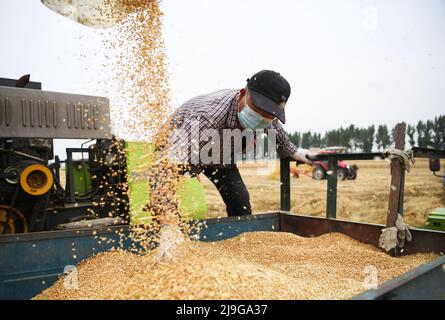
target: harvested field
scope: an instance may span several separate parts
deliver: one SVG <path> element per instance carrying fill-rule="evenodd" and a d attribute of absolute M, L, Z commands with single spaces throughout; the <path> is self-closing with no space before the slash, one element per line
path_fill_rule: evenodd
<path fill-rule="evenodd" d="M 347 180 L 338 182 L 337 218 L 347 220 L 372 223 L 385 223 L 388 206 L 388 198 L 390 186 L 390 176 L 389 161 L 374 161 L 355 161 L 359 167 L 357 180 Z M 428 167 L 428 160 L 418 159 L 415 165 L 411 167 L 411 172 L 406 174 L 404 211 L 405 221 L 412 226 L 421 227 L 426 221 L 425 216 L 430 210 L 444 205 L 444 193 L 442 188 L 441 179 L 433 176 Z M 265 175 L 258 175 L 258 165 L 246 164 L 240 164 L 239 168 L 250 193 L 253 212 L 258 213 L 279 210 L 280 190 L 279 174 Z M 297 179 L 291 178 L 291 211 L 295 213 L 314 216 L 324 216 L 326 204 L 326 180 L 318 181 L 306 176 L 301 176 Z M 218 192 L 211 182 L 203 175 L 201 180 L 205 187 L 209 211 L 207 217 L 225 216 L 225 206 Z M 350 161 L 346 163 L 355 163 Z"/>
<path fill-rule="evenodd" d="M 369 245 L 365 245 L 342 234 L 333 233 L 314 238 L 304 238 L 289 233 L 267 232 L 243 233 L 234 238 L 218 242 L 207 243 L 191 241 L 185 242 L 182 255 L 171 263 L 158 263 L 155 257 L 157 249 L 143 256 L 121 251 L 112 251 L 100 254 L 79 264 L 77 277 L 78 289 L 70 289 L 64 286 L 65 278 L 61 278 L 51 287 L 40 294 L 34 299 L 342 299 L 349 298 L 365 290 L 364 283 L 369 283 L 370 272 L 375 271 L 375 280 L 381 283 L 435 258 L 435 254 L 419 254 L 398 258 L 392 258 L 385 253 Z"/>

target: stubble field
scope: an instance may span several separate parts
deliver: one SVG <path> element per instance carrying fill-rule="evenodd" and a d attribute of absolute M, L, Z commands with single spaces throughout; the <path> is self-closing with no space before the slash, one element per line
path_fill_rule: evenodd
<path fill-rule="evenodd" d="M 357 180 L 338 181 L 337 219 L 384 224 L 388 207 L 388 198 L 390 187 L 390 162 L 385 160 L 355 161 L 359 168 Z M 425 224 L 427 213 L 432 209 L 444 206 L 444 194 L 441 179 L 434 176 L 428 167 L 428 159 L 418 159 L 412 167 L 410 173 L 406 173 L 405 186 L 404 216 L 407 223 L 413 226 L 420 227 Z M 240 171 L 250 193 L 252 208 L 254 213 L 259 213 L 278 210 L 280 201 L 280 184 L 278 170 L 269 174 L 263 174 L 260 164 L 239 164 Z M 327 180 L 317 181 L 308 176 L 300 175 L 299 179 L 291 177 L 291 212 L 311 216 L 325 216 L 326 208 L 326 196 Z M 202 175 L 200 179 L 205 188 L 208 209 L 207 218 L 225 216 L 225 205 L 220 196 L 218 191 L 206 177 Z"/>

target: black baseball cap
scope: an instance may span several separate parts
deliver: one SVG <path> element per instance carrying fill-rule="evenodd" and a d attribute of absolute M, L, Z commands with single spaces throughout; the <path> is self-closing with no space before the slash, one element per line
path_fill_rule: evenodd
<path fill-rule="evenodd" d="M 266 112 L 276 116 L 282 123 L 285 123 L 285 114 L 284 109 L 291 92 L 291 88 L 288 82 L 280 73 L 269 70 L 263 70 L 250 77 L 252 78 L 247 79 L 247 87 L 251 93 L 252 100 L 256 107 Z"/>

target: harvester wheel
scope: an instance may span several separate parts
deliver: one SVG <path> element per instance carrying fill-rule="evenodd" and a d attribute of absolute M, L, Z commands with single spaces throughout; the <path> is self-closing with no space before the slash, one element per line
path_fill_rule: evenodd
<path fill-rule="evenodd" d="M 326 178 L 326 173 L 322 167 L 318 165 L 315 165 L 313 168 L 313 170 L 312 175 L 315 180 L 322 180 Z"/>
<path fill-rule="evenodd" d="M 347 174 L 346 178 L 349 180 L 355 180 L 357 178 L 357 174 L 354 170 L 354 172 L 350 172 L 352 173 Z"/>

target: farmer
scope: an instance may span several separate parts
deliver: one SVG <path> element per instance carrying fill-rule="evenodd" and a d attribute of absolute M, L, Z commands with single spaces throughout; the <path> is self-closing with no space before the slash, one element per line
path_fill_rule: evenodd
<path fill-rule="evenodd" d="M 172 200 L 171 188 L 174 183 L 159 181 L 175 174 L 181 174 L 187 171 L 193 175 L 202 173 L 208 177 L 219 191 L 226 206 L 228 216 L 250 215 L 252 211 L 248 192 L 236 164 L 234 150 L 231 150 L 230 161 L 225 161 L 228 156 L 223 154 L 224 146 L 223 139 L 217 142 L 219 148 L 211 150 L 211 158 L 221 160 L 206 162 L 201 159 L 193 160 L 193 155 L 198 156 L 209 140 L 201 141 L 200 134 L 209 130 L 218 132 L 223 137 L 222 132 L 226 129 L 252 130 L 275 129 L 277 152 L 280 158 L 288 157 L 307 163 L 312 162 L 306 157 L 310 152 L 305 149 L 297 148 L 289 139 L 279 121 L 285 123 L 285 107 L 291 92 L 290 84 L 283 76 L 276 72 L 268 70 L 264 70 L 257 73 L 250 78 L 244 88 L 237 90 L 221 90 L 216 92 L 195 97 L 187 101 L 174 112 L 170 119 L 170 125 L 176 129 L 180 128 L 181 134 L 169 139 L 169 151 L 175 151 L 179 149 L 186 150 L 186 167 L 168 166 L 158 170 L 152 178 L 150 208 L 155 214 L 167 211 L 165 201 L 170 201 L 173 211 L 177 210 Z M 164 160 L 173 158 L 163 153 Z M 222 156 L 212 154 L 215 150 L 220 152 Z M 191 150 L 195 142 L 195 155 Z"/>

